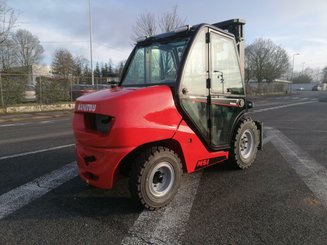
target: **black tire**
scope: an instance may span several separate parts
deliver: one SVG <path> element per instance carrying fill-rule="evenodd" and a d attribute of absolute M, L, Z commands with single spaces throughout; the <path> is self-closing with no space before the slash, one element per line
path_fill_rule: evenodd
<path fill-rule="evenodd" d="M 175 152 L 165 147 L 152 147 L 145 150 L 135 161 L 132 166 L 132 170 L 130 178 L 130 191 L 132 196 L 137 203 L 150 210 L 157 210 L 167 205 L 173 199 L 179 188 L 182 174 L 182 167 L 180 159 Z"/>
<path fill-rule="evenodd" d="M 245 169 L 251 166 L 255 159 L 258 150 L 259 140 L 259 132 L 257 127 L 253 120 L 249 116 L 241 119 L 238 125 L 235 130 L 233 138 L 232 147 L 230 154 L 229 161 L 235 168 L 240 169 Z"/>

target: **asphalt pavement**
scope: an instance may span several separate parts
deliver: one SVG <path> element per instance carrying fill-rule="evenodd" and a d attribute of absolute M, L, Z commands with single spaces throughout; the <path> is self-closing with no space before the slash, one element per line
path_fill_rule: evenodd
<path fill-rule="evenodd" d="M 38 118 L 39 114 L 27 114 L 19 122 L 12 118 L 0 123 L 0 244 L 153 244 L 327 244 L 327 157 L 325 148 L 327 144 L 327 92 L 302 92 L 296 95 L 278 96 L 254 99 L 254 108 L 248 113 L 251 117 L 263 121 L 265 129 L 264 140 L 264 149 L 258 153 L 256 161 L 251 168 L 241 171 L 232 170 L 227 163 L 216 165 L 193 174 L 183 176 L 182 185 L 174 201 L 167 207 L 155 212 L 141 210 L 134 205 L 128 190 L 128 178 L 121 178 L 112 190 L 101 190 L 87 186 L 78 176 L 75 163 L 74 140 L 71 129 L 71 112 L 62 112 L 61 116 L 49 116 L 45 118 Z"/>
<path fill-rule="evenodd" d="M 68 116 L 72 114 L 74 112 L 71 110 L 59 110 L 57 111 L 44 111 L 40 112 L 20 113 L 6 113 L 0 114 L 0 123 L 9 123 L 22 122 L 26 121 L 27 122 L 33 121 L 37 121 L 49 119 L 63 118 Z"/>

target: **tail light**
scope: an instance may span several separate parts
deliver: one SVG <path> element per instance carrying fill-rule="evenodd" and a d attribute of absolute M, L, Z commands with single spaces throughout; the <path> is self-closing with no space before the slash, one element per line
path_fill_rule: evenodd
<path fill-rule="evenodd" d="M 114 118 L 110 116 L 98 114 L 88 113 L 84 113 L 84 116 L 85 128 L 88 130 L 103 134 L 105 134 L 109 133 L 110 129 L 111 129 L 113 124 Z"/>

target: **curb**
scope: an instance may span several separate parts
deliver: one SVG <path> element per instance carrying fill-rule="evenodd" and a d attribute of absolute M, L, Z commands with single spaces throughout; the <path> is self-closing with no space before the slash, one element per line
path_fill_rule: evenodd
<path fill-rule="evenodd" d="M 0 123 L 11 123 L 28 121 L 32 121 L 52 119 L 60 118 L 65 117 L 73 112 L 75 105 L 74 103 L 66 103 L 64 104 L 40 105 L 26 105 L 9 107 L 0 109 Z"/>
<path fill-rule="evenodd" d="M 0 109 L 0 115 L 15 113 L 21 113 L 40 112 L 52 111 L 67 110 L 73 110 L 75 106 L 75 103 L 66 103 L 65 104 L 61 104 L 41 105 L 36 105 L 20 106 L 16 106 L 8 107 Z"/>

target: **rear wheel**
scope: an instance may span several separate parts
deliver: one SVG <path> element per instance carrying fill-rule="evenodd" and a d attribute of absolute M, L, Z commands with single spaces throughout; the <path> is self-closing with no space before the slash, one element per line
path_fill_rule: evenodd
<path fill-rule="evenodd" d="M 247 117 L 240 120 L 239 124 L 235 131 L 233 140 L 232 149 L 230 152 L 230 161 L 236 168 L 241 169 L 245 169 L 251 166 L 255 159 L 258 150 L 259 140 L 259 132 L 254 122 L 251 118 Z"/>
<path fill-rule="evenodd" d="M 180 160 L 177 154 L 173 151 L 165 147 L 151 147 L 143 152 L 136 160 L 132 166 L 132 174 L 130 178 L 130 191 L 134 199 L 141 205 L 150 210 L 155 210 L 167 205 L 174 197 L 179 187 L 182 173 L 182 169 Z"/>

